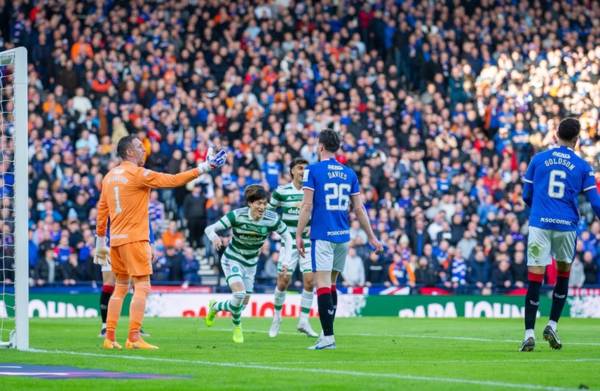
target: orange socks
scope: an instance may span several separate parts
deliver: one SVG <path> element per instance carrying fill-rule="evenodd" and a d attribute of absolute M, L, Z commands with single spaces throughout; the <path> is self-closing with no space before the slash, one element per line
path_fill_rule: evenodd
<path fill-rule="evenodd" d="M 139 340 L 139 334 L 144 315 L 147 295 L 150 293 L 151 287 L 149 277 L 143 278 L 134 278 L 134 292 L 130 307 L 130 322 L 128 339 L 132 342 Z M 122 309 L 123 302 L 128 292 L 129 285 L 128 278 L 117 278 L 115 289 L 111 297 L 108 305 L 107 324 L 107 331 L 106 338 L 111 341 L 115 341 L 115 332 L 120 314 Z"/>
<path fill-rule="evenodd" d="M 111 341 L 115 341 L 115 332 L 122 308 L 124 298 L 127 294 L 128 290 L 128 279 L 123 280 L 117 280 L 113 294 L 112 294 L 108 305 L 106 338 Z"/>
<path fill-rule="evenodd" d="M 134 342 L 138 340 L 140 336 L 140 330 L 143 320 L 147 295 L 151 292 L 150 282 L 146 280 L 147 281 L 136 281 L 134 284 L 134 292 L 130 307 L 130 320 L 129 333 L 128 337 L 129 341 Z"/>

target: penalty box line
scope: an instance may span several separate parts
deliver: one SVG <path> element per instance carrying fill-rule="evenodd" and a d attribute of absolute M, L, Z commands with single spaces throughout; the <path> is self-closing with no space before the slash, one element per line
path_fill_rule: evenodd
<path fill-rule="evenodd" d="M 521 343 L 523 340 L 502 339 L 498 339 L 475 337 L 449 336 L 426 335 L 406 334 L 385 334 L 363 333 L 345 333 L 341 332 L 339 336 L 362 337 L 395 338 L 433 339 L 480 342 L 495 343 Z M 566 345 L 596 346 L 600 346 L 600 343 L 596 342 L 567 342 Z M 256 329 L 244 329 L 244 332 L 267 334 L 268 331 Z M 231 329 L 221 328 L 207 328 L 206 331 L 231 332 Z M 299 332 L 280 331 L 279 334 L 292 335 L 299 335 Z"/>
<path fill-rule="evenodd" d="M 232 368 L 256 369 L 270 371 L 274 371 L 280 373 L 282 371 L 303 373 L 336 375 L 356 377 L 412 381 L 426 382 L 449 383 L 482 386 L 515 389 L 522 389 L 552 391 L 573 391 L 577 389 L 573 388 L 568 388 L 548 386 L 533 384 L 521 384 L 505 382 L 459 378 L 415 375 L 394 373 L 389 373 L 367 372 L 344 370 L 289 367 L 266 365 L 249 364 L 241 362 L 224 362 L 200 360 L 191 360 L 155 357 L 113 354 L 107 354 L 84 352 L 57 350 L 35 349 L 27 350 L 32 353 L 63 355 L 69 355 L 85 357 L 105 358 L 115 360 L 123 360 L 147 362 L 169 363 L 206 366 Z"/>

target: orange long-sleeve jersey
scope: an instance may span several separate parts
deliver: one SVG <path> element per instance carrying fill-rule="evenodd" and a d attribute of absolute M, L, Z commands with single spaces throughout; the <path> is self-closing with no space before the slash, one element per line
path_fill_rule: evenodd
<path fill-rule="evenodd" d="M 122 164 L 109 171 L 103 180 L 100 198 L 97 207 L 97 235 L 101 237 L 106 236 L 107 222 L 110 216 L 110 243 L 111 247 L 138 241 L 149 240 L 149 198 L 151 189 L 179 187 L 199 176 L 199 170 L 195 168 L 175 175 L 160 173 L 140 167 L 125 160 Z"/>

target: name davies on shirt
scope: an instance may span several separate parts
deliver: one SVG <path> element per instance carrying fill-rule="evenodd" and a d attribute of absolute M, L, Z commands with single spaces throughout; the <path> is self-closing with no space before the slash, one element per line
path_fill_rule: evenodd
<path fill-rule="evenodd" d="M 345 180 L 347 179 L 347 174 L 343 171 L 343 167 L 342 166 L 334 165 L 329 165 L 327 166 L 328 172 L 328 177 L 329 179 L 338 178 Z"/>

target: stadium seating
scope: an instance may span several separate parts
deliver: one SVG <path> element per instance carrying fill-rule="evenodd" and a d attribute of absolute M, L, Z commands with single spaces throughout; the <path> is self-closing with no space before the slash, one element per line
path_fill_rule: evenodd
<path fill-rule="evenodd" d="M 351 286 L 435 288 L 455 292 L 505 292 L 521 288 L 526 277 L 525 243 L 527 210 L 521 198 L 521 177 L 533 152 L 549 146 L 560 117 L 575 114 L 583 124 L 581 152 L 597 169 L 599 137 L 600 73 L 600 6 L 579 1 L 540 2 L 546 7 L 528 8 L 527 2 L 481 6 L 472 1 L 424 2 L 384 1 L 350 1 L 348 7 L 333 8 L 332 2 L 283 0 L 254 2 L 242 0 L 223 5 L 216 1 L 165 1 L 153 3 L 113 1 L 87 2 L 2 2 L 2 50 L 25 45 L 29 51 L 30 265 L 33 285 L 72 284 L 99 278 L 91 262 L 94 246 L 95 210 L 102 174 L 115 164 L 114 147 L 123 134 L 137 134 L 146 146 L 148 168 L 174 173 L 205 159 L 207 142 L 230 149 L 229 164 L 214 176 L 206 176 L 188 187 L 155 193 L 149 209 L 156 240 L 155 278 L 159 283 L 219 284 L 218 257 L 203 238 L 191 238 L 186 227 L 191 218 L 210 225 L 224 212 L 243 204 L 241 193 L 248 184 L 263 183 L 271 188 L 290 179 L 285 167 L 298 155 L 315 162 L 316 134 L 328 126 L 340 132 L 344 141 L 338 159 L 356 169 L 372 223 L 387 247 L 384 255 L 370 255 L 363 232 L 356 226 L 352 231 L 352 245 L 360 262 L 349 262 L 344 283 Z M 593 222 L 591 210 L 583 206 L 572 286 L 594 286 L 600 277 L 600 223 Z M 276 272 L 273 246 L 264 250 L 258 281 L 272 286 Z M 195 185 L 201 186 L 206 204 L 194 204 L 186 200 Z M 0 178 L 0 194 L 9 191 Z"/>

